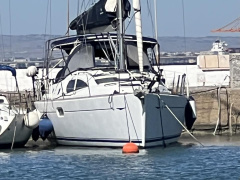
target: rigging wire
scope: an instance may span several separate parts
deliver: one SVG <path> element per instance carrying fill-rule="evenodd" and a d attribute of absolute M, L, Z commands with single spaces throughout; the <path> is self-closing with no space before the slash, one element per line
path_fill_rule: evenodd
<path fill-rule="evenodd" d="M 185 21 L 185 11 L 184 4 L 184 0 L 182 0 L 182 10 L 183 24 L 184 38 L 184 50 L 186 54 L 186 34 Z"/>
<path fill-rule="evenodd" d="M 85 5 L 85 0 L 83 0 L 81 6 L 80 11 L 82 12 L 84 8 L 83 8 Z"/>
<path fill-rule="evenodd" d="M 89 0 L 85 7 L 85 11 L 89 6 L 90 2 Z"/>
<path fill-rule="evenodd" d="M 52 21 L 51 23 L 52 19 L 51 4 L 52 6 L 51 0 L 50 1 L 49 13 L 50 17 L 49 16 L 50 20 L 49 19 L 50 23 L 49 25 L 50 33 L 50 38 L 51 40 L 52 32 Z"/>
<path fill-rule="evenodd" d="M 9 21 L 10 35 L 10 56 L 12 56 L 12 38 L 11 35 L 12 37 L 11 26 L 11 0 L 9 0 Z"/>
<path fill-rule="evenodd" d="M 137 12 L 138 11 L 134 12 L 134 13 L 128 23 L 124 31 L 125 34 L 128 28 L 131 23 L 131 22 L 133 19 L 133 18 Z"/>
<path fill-rule="evenodd" d="M 184 0 L 182 0 L 182 9 L 183 23 L 184 38 L 184 51 L 186 54 L 186 35 L 185 20 L 185 11 L 184 4 Z M 186 85 L 187 83 L 187 89 L 186 91 L 187 95 L 187 99 L 189 96 L 189 86 L 188 73 L 188 69 L 186 64 L 186 71 L 187 77 L 187 81 Z"/>
<path fill-rule="evenodd" d="M 1 12 L 0 14 L 0 29 L 1 37 L 2 51 L 3 59 L 5 59 L 5 52 L 4 45 L 3 32 L 2 27 L 1 16 Z"/>
<path fill-rule="evenodd" d="M 45 24 L 44 38 L 44 42 L 46 41 L 46 37 L 47 33 L 46 35 L 47 31 L 48 15 L 49 7 L 50 0 L 48 0 L 47 5 L 46 19 Z M 45 45 L 43 48 L 43 58 L 45 53 L 46 49 L 45 51 Z"/>
<path fill-rule="evenodd" d="M 148 14 L 149 14 L 152 26 L 152 30 L 153 36 L 154 37 L 155 32 L 153 19 L 152 15 L 151 6 L 151 2 L 148 1 L 150 0 L 147 0 L 147 4 Z"/>
<path fill-rule="evenodd" d="M 78 0 L 77 5 L 77 17 L 79 15 L 79 11 L 80 1 Z"/>

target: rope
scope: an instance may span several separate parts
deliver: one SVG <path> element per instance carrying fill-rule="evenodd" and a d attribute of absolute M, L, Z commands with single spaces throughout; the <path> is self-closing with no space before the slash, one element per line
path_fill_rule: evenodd
<path fill-rule="evenodd" d="M 162 101 L 165 105 L 165 106 L 173 116 L 179 123 L 188 133 L 192 138 L 202 146 L 204 147 L 204 146 L 197 138 L 192 135 L 189 131 L 182 123 L 171 110 L 165 103 L 163 100 Z"/>
<path fill-rule="evenodd" d="M 13 150 L 14 143 L 15 141 L 16 129 L 17 123 L 16 118 L 16 114 L 15 117 L 15 124 L 14 131 L 13 138 L 11 146 L 11 150 Z M 19 112 L 18 113 L 19 115 Z"/>
<path fill-rule="evenodd" d="M 221 105 L 220 93 L 221 87 L 219 87 L 217 91 L 218 91 L 218 96 L 217 94 L 218 100 L 218 117 L 217 121 L 213 134 L 215 137 L 217 129 L 219 125 L 220 119 Z"/>
<path fill-rule="evenodd" d="M 162 119 L 163 121 L 161 110 L 160 96 L 158 93 L 158 95 L 159 99 L 158 97 L 159 105 L 159 110 L 161 121 L 161 127 L 162 133 L 163 143 L 164 149 L 166 146 L 164 135 L 163 126 Z"/>
<path fill-rule="evenodd" d="M 135 125 L 133 121 L 133 120 L 130 110 L 126 97 L 124 95 L 125 99 L 126 106 L 127 108 L 131 119 L 134 129 L 137 139 L 138 140 L 139 140 L 138 136 Z"/>
<path fill-rule="evenodd" d="M 126 116 L 127 126 L 128 132 L 129 142 L 131 142 L 130 136 L 130 132 L 129 128 L 128 119 L 126 107 L 127 107 L 126 98 L 125 94 L 124 94 L 125 108 L 124 106 Z"/>
<path fill-rule="evenodd" d="M 216 134 L 216 132 L 219 125 L 220 120 L 221 116 L 220 118 L 221 108 L 221 104 L 220 93 L 222 86 L 222 85 L 228 76 L 229 75 L 225 76 L 224 80 L 223 81 L 220 85 L 217 90 L 218 90 L 218 97 L 217 95 L 218 99 L 218 117 L 214 132 L 213 133 L 214 137 Z"/>
<path fill-rule="evenodd" d="M 231 121 L 232 117 L 232 107 L 234 103 L 231 103 L 230 107 L 229 118 L 229 130 L 231 136 L 232 134 L 232 119 Z"/>

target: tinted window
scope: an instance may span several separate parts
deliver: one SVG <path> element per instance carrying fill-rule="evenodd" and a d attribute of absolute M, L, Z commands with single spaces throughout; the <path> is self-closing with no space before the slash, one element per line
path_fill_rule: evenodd
<path fill-rule="evenodd" d="M 67 86 L 67 93 L 74 91 L 74 88 L 75 80 L 71 80 L 71 82 L 70 80 Z"/>
<path fill-rule="evenodd" d="M 69 56 L 67 60 L 67 64 L 65 67 L 64 72 L 64 76 L 66 76 L 71 73 L 75 71 L 80 68 L 83 69 L 90 68 L 94 67 L 93 54 L 93 47 L 89 45 L 85 46 L 86 45 L 79 45 Z"/>
<path fill-rule="evenodd" d="M 128 67 L 130 69 L 138 69 L 139 64 L 138 53 L 137 47 L 136 45 L 128 44 L 127 47 L 127 51 Z M 143 51 L 143 66 L 147 68 L 150 66 L 149 61 L 147 54 Z"/>
<path fill-rule="evenodd" d="M 72 91 L 84 88 L 88 86 L 84 81 L 78 79 L 77 81 L 76 88 L 77 89 L 74 89 L 75 81 L 76 80 L 73 80 L 69 81 L 68 85 L 67 86 L 67 93 L 72 92 Z"/>
<path fill-rule="evenodd" d="M 76 86 L 76 90 L 87 87 L 87 84 L 83 81 L 78 79 L 77 82 Z"/>

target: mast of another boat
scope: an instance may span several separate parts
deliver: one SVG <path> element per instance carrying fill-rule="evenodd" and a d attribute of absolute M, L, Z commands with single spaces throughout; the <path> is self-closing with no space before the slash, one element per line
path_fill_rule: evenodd
<path fill-rule="evenodd" d="M 158 42 L 158 31 L 157 16 L 157 12 L 156 7 L 157 9 L 157 4 L 156 0 L 154 0 L 154 7 L 155 21 L 155 38 Z M 157 46 L 155 50 L 156 52 L 156 59 L 158 64 L 160 64 L 160 60 L 159 49 L 159 44 L 157 44 Z"/>

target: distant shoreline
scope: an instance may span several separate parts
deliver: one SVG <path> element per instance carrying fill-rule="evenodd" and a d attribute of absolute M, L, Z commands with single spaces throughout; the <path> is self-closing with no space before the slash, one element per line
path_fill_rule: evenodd
<path fill-rule="evenodd" d="M 10 39 L 9 35 L 2 35 L 3 39 L 3 44 L 1 39 L 0 42 L 0 59 L 3 59 L 3 57 L 8 57 L 6 58 L 12 57 L 35 58 L 44 58 L 44 48 L 46 40 L 60 36 L 61 35 L 55 35 L 33 34 L 27 35 L 11 35 L 11 48 L 10 45 Z M 191 37 L 169 36 L 159 36 L 158 40 L 160 44 L 160 52 L 185 52 L 185 41 L 186 43 L 186 52 L 194 52 L 207 51 L 212 48 L 212 44 L 215 40 L 219 38 L 227 43 L 229 48 L 235 48 L 240 47 L 240 36 L 220 36 L 222 37 L 217 36 L 195 37 Z"/>

